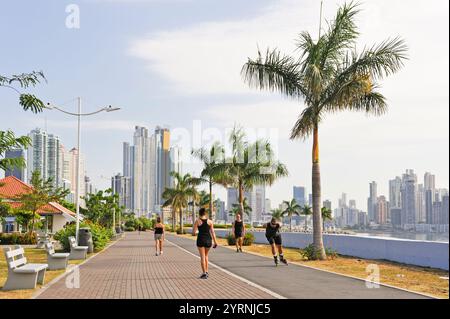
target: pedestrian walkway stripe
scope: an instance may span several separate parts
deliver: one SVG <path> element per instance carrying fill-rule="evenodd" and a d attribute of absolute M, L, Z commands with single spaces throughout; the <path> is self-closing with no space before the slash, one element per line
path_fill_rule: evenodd
<path fill-rule="evenodd" d="M 208 263 L 223 272 L 241 281 L 266 293 L 277 299 L 287 299 L 287 298 L 276 293 L 251 281 L 246 279 L 227 270 L 211 262 Z M 171 241 L 167 239 L 166 240 L 167 242 L 181 250 L 197 258 L 197 260 L 201 258 L 197 255 L 176 244 Z"/>

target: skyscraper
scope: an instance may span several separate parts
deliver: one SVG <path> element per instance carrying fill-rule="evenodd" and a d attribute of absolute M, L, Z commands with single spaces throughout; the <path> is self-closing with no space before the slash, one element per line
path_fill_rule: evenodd
<path fill-rule="evenodd" d="M 138 217 L 147 215 L 153 207 L 151 207 L 151 190 L 150 171 L 151 167 L 150 141 L 148 128 L 136 126 L 133 139 L 134 144 L 133 149 L 133 164 L 132 168 L 133 174 L 133 211 Z"/>
<path fill-rule="evenodd" d="M 330 210 L 332 209 L 332 202 L 330 200 L 327 200 L 323 201 L 323 207 L 324 207 Z"/>
<path fill-rule="evenodd" d="M 302 186 L 294 186 L 293 189 L 293 197 L 296 201 L 301 207 L 305 206 L 306 202 L 306 188 Z"/>
<path fill-rule="evenodd" d="M 369 194 L 367 208 L 368 215 L 369 221 L 375 221 L 375 212 L 377 201 L 378 196 L 377 193 L 377 183 L 373 180 L 369 185 Z"/>
<path fill-rule="evenodd" d="M 389 200 L 390 208 L 400 208 L 401 206 L 401 192 L 400 194 L 402 182 L 401 178 L 397 176 L 395 179 L 389 181 Z"/>
<path fill-rule="evenodd" d="M 162 194 L 166 188 L 170 186 L 171 179 L 170 178 L 170 166 L 171 168 L 170 159 L 170 131 L 166 128 L 156 127 L 154 135 L 155 135 L 155 144 L 156 160 L 155 164 L 156 168 L 156 194 L 155 198 L 157 207 L 163 204 Z"/>
<path fill-rule="evenodd" d="M 417 201 L 416 197 L 417 189 L 416 181 L 417 183 L 417 178 L 413 170 L 407 170 L 405 174 L 403 174 L 402 181 L 402 187 L 401 192 L 402 200 L 401 198 L 402 206 L 402 212 L 401 219 L 402 225 L 414 225 L 417 223 L 416 214 L 416 207 Z"/>
<path fill-rule="evenodd" d="M 130 187 L 131 185 L 129 176 L 122 176 L 120 173 L 112 177 L 111 182 L 111 187 L 113 191 L 114 194 L 118 194 L 119 196 L 119 206 L 124 207 L 125 207 L 126 212 L 131 212 L 130 205 L 131 207 L 130 200 L 131 202 L 130 191 Z"/>
<path fill-rule="evenodd" d="M 47 177 L 47 133 L 39 128 L 35 128 L 37 129 L 32 130 L 28 135 L 31 141 L 31 145 L 27 148 L 27 174 L 28 182 L 30 182 L 33 172 L 39 171 L 41 178 L 46 179 Z"/>
<path fill-rule="evenodd" d="M 382 225 L 387 223 L 387 217 L 389 206 L 388 208 L 388 203 L 386 200 L 385 196 L 379 196 L 377 200 L 375 215 L 375 222 L 378 224 Z"/>
<path fill-rule="evenodd" d="M 60 186 L 62 182 L 62 167 L 61 167 L 63 159 L 61 158 L 60 145 L 60 138 L 52 134 L 48 134 L 47 141 L 47 177 L 53 179 L 54 186 Z"/>
<path fill-rule="evenodd" d="M 27 171 L 26 166 L 24 167 L 15 167 L 11 169 L 5 171 L 5 177 L 9 176 L 13 176 L 24 182 L 27 182 Z M 5 158 L 10 159 L 22 158 L 25 162 L 26 164 L 26 155 L 24 150 L 20 149 L 13 149 L 11 150 L 7 150 L 5 153 Z"/>
<path fill-rule="evenodd" d="M 170 148 L 170 169 L 169 173 L 173 171 L 183 175 L 182 151 L 181 147 L 177 146 L 174 146 Z M 174 181 L 173 177 L 171 177 L 170 182 L 170 187 L 174 187 Z"/>
<path fill-rule="evenodd" d="M 431 174 L 430 172 L 426 172 L 424 175 L 424 181 L 423 186 L 424 190 L 424 208 L 425 222 L 428 224 L 433 224 L 433 204 L 435 200 L 435 191 L 436 193 L 435 184 L 435 175 Z"/>

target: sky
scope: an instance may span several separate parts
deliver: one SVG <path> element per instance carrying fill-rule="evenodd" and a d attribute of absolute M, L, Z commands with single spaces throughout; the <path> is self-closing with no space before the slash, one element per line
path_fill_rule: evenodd
<path fill-rule="evenodd" d="M 81 96 L 83 109 L 87 112 L 109 105 L 121 107 L 119 112 L 101 114 L 83 119 L 81 148 L 86 157 L 87 174 L 98 188 L 109 187 L 109 177 L 122 170 L 122 141 L 132 141 L 134 125 L 148 126 L 151 130 L 157 125 L 170 127 L 172 134 L 172 144 L 179 144 L 186 155 L 191 148 L 206 145 L 215 139 L 226 142 L 226 132 L 236 124 L 247 128 L 249 135 L 270 138 L 280 161 L 287 165 L 290 175 L 266 190 L 273 206 L 292 197 L 292 185 L 302 185 L 311 191 L 311 141 L 289 140 L 289 132 L 304 106 L 302 102 L 290 100 L 276 93 L 261 92 L 250 88 L 241 80 L 240 71 L 248 57 L 255 57 L 258 49 L 275 48 L 296 57 L 295 41 L 301 31 L 308 31 L 314 36 L 318 35 L 320 0 L 90 0 L 68 1 L 52 0 L 32 1 L 18 0 L 5 2 L 0 9 L 0 73 L 6 75 L 38 70 L 43 70 L 48 80 L 30 91 L 45 100 L 70 111 L 76 111 L 75 97 Z M 364 0 L 357 20 L 361 34 L 356 48 L 360 49 L 400 35 L 409 47 L 409 59 L 400 72 L 382 81 L 382 92 L 388 98 L 389 112 L 381 117 L 368 116 L 362 113 L 344 113 L 327 115 L 320 127 L 322 186 L 323 199 L 330 199 L 335 207 L 342 192 L 350 199 L 355 199 L 359 208 L 365 209 L 370 180 L 378 181 L 379 194 L 388 194 L 388 180 L 412 167 L 421 181 L 426 170 L 435 174 L 437 187 L 449 188 L 449 28 L 448 1 Z M 2 88 L 0 92 L 0 130 L 13 129 L 20 136 L 39 126 L 59 136 L 68 149 L 76 143 L 76 121 L 51 109 L 39 115 L 21 111 L 15 91 Z M 333 18 L 337 9 L 344 1 L 324 0 L 323 9 L 324 22 Z M 185 170 L 198 174 L 198 164 L 185 163 Z M 73 4 L 79 12 L 79 28 L 72 28 L 77 21 L 74 17 Z M 219 187 L 214 190 L 223 200 L 226 196 L 224 190 Z"/>

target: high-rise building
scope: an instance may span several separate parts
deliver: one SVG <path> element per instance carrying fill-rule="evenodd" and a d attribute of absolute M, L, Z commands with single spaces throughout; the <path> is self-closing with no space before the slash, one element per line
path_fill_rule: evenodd
<path fill-rule="evenodd" d="M 134 144 L 133 149 L 133 163 L 132 167 L 133 175 L 133 212 L 139 217 L 148 215 L 153 207 L 151 207 L 151 192 L 152 194 L 150 176 L 151 162 L 150 145 L 151 141 L 149 135 L 148 128 L 136 126 L 133 139 Z"/>
<path fill-rule="evenodd" d="M 441 214 L 441 224 L 446 225 L 450 224 L 449 223 L 449 195 L 447 194 L 442 197 Z"/>
<path fill-rule="evenodd" d="M 387 224 L 387 220 L 388 210 L 389 209 L 387 200 L 386 200 L 385 196 L 379 196 L 377 200 L 375 215 L 375 222 L 378 224 L 382 225 Z"/>
<path fill-rule="evenodd" d="M 434 193 L 435 187 L 435 175 L 432 174 L 428 172 L 427 171 L 424 175 L 424 189 L 427 190 L 433 190 L 433 194 Z"/>
<path fill-rule="evenodd" d="M 174 146 L 170 148 L 170 172 L 176 172 L 180 174 L 181 175 L 183 175 L 183 173 L 182 150 L 180 146 Z M 174 180 L 172 176 L 171 178 L 170 187 L 174 187 Z"/>
<path fill-rule="evenodd" d="M 124 207 L 125 207 L 126 213 L 131 212 L 130 205 L 131 198 L 130 189 L 131 184 L 130 181 L 130 177 L 128 176 L 122 176 L 120 173 L 112 177 L 111 182 L 111 186 L 113 193 L 114 194 L 118 194 L 119 196 L 119 206 Z"/>
<path fill-rule="evenodd" d="M 346 193 L 342 193 L 341 197 L 338 202 L 338 206 L 341 207 L 348 207 L 347 200 L 347 195 Z"/>
<path fill-rule="evenodd" d="M 270 214 L 272 209 L 271 200 L 268 198 L 266 198 L 265 203 L 265 212 L 266 214 Z"/>
<path fill-rule="evenodd" d="M 323 207 L 324 207 L 330 210 L 332 209 L 332 202 L 330 200 L 327 200 L 323 201 Z"/>
<path fill-rule="evenodd" d="M 171 179 L 170 178 L 170 170 L 171 166 L 170 159 L 170 131 L 166 128 L 156 127 L 154 135 L 155 139 L 155 147 L 156 159 L 155 163 L 156 169 L 156 188 L 155 205 L 159 206 L 163 204 L 162 194 L 166 188 L 170 186 Z"/>
<path fill-rule="evenodd" d="M 5 177 L 9 176 L 13 176 L 24 182 L 27 182 L 27 171 L 26 166 L 22 167 L 15 167 L 11 169 L 6 170 L 5 173 Z M 7 150 L 5 153 L 5 158 L 8 159 L 13 159 L 22 158 L 25 162 L 26 165 L 26 155 L 24 150 L 20 149 L 13 149 L 11 150 Z"/>
<path fill-rule="evenodd" d="M 302 186 L 294 186 L 293 189 L 293 197 L 296 201 L 301 207 L 305 206 L 306 202 L 306 188 Z"/>
<path fill-rule="evenodd" d="M 35 128 L 37 129 L 32 130 L 28 135 L 31 141 L 31 145 L 27 148 L 27 174 L 28 182 L 30 182 L 33 172 L 39 171 L 41 178 L 46 179 L 47 177 L 47 133 L 39 128 Z"/>
<path fill-rule="evenodd" d="M 60 143 L 60 138 L 52 134 L 48 134 L 47 139 L 47 178 L 52 178 L 53 182 L 55 186 L 60 186 L 62 181 L 62 167 L 61 167 L 63 159 L 61 158 Z"/>
<path fill-rule="evenodd" d="M 375 212 L 377 201 L 378 196 L 377 193 L 377 183 L 373 180 L 369 185 L 369 194 L 367 206 L 367 209 L 369 221 L 375 221 Z"/>
<path fill-rule="evenodd" d="M 433 224 L 433 211 L 434 195 L 432 190 L 430 189 L 426 190 L 425 191 L 425 212 L 426 224 Z"/>
<path fill-rule="evenodd" d="M 313 195 L 311 192 L 308 196 L 308 205 L 312 207 L 313 205 Z"/>
<path fill-rule="evenodd" d="M 401 219 L 402 221 L 402 225 L 414 225 L 417 223 L 416 214 L 416 207 L 417 201 L 416 197 L 417 189 L 417 178 L 413 170 L 408 169 L 404 175 L 403 173 L 402 182 L 402 187 L 401 191 L 402 213 Z"/>
<path fill-rule="evenodd" d="M 418 223 L 425 223 L 426 221 L 425 191 L 423 184 L 418 184 L 417 188 L 416 205 L 416 219 Z"/>
<path fill-rule="evenodd" d="M 254 200 L 254 204 L 253 217 L 253 221 L 258 221 L 258 222 L 263 220 L 263 216 L 266 210 L 265 205 L 266 200 L 265 185 L 257 185 L 253 187 Z"/>
<path fill-rule="evenodd" d="M 349 208 L 354 209 L 356 209 L 356 200 L 352 200 L 354 199 L 350 200 L 349 201 Z"/>
<path fill-rule="evenodd" d="M 390 208 L 400 208 L 401 206 L 401 188 L 402 182 L 401 178 L 397 176 L 395 179 L 389 181 L 389 200 Z"/>

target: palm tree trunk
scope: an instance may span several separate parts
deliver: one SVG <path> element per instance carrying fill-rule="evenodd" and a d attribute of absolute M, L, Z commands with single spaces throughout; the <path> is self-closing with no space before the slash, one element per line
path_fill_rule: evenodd
<path fill-rule="evenodd" d="M 213 199 L 212 188 L 213 186 L 211 178 L 210 177 L 209 184 L 209 208 L 211 221 L 215 219 L 213 207 Z"/>
<path fill-rule="evenodd" d="M 305 215 L 305 233 L 307 230 L 307 224 L 308 226 L 307 221 L 308 223 L 307 219 L 308 215 Z"/>
<path fill-rule="evenodd" d="M 173 208 L 172 213 L 172 231 L 175 232 L 176 230 L 176 210 L 177 209 Z"/>
<path fill-rule="evenodd" d="M 239 196 L 239 212 L 241 216 L 242 220 L 244 217 L 244 191 L 243 186 L 241 181 L 239 181 L 239 188 L 238 192 Z"/>
<path fill-rule="evenodd" d="M 183 233 L 184 228 L 183 215 L 183 210 L 184 209 L 180 208 L 180 230 L 182 235 Z"/>
<path fill-rule="evenodd" d="M 195 209 L 196 207 L 195 202 L 195 198 L 193 198 L 192 213 L 192 226 L 194 225 L 196 218 L 196 214 Z"/>
<path fill-rule="evenodd" d="M 292 214 L 290 217 L 290 232 L 292 232 Z"/>
<path fill-rule="evenodd" d="M 318 127 L 317 123 L 314 128 L 313 137 L 312 176 L 312 184 L 313 206 L 313 244 L 315 248 L 317 256 L 320 260 L 326 260 L 326 255 L 323 243 L 322 227 L 321 204 L 321 183 L 320 176 L 319 153 L 319 146 Z"/>

